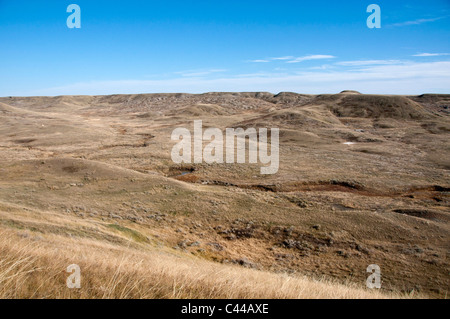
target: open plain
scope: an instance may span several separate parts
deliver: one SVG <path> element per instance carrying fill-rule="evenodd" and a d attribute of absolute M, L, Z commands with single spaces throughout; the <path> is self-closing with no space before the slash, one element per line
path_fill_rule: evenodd
<path fill-rule="evenodd" d="M 310 95 L 291 93 L 264 93 L 147 94 L 98 96 L 0 97 L 0 298 L 350 298 L 429 297 L 446 298 L 450 285 L 449 255 L 450 251 L 450 95 L 391 96 L 362 94 L 346 90 L 340 94 Z M 192 129 L 194 120 L 200 119 L 204 128 L 279 128 L 280 165 L 277 174 L 261 175 L 259 164 L 173 163 L 171 133 L 177 126 Z M 367 265 L 376 264 L 381 267 L 382 289 L 366 289 Z M 81 267 L 81 289 L 66 288 L 67 268 L 71 263 Z"/>

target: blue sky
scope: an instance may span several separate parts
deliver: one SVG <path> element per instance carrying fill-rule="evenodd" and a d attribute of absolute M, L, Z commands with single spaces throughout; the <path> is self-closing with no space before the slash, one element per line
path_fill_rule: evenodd
<path fill-rule="evenodd" d="M 334 93 L 346 89 L 352 89 L 367 93 L 410 94 L 433 93 L 450 93 L 450 0 L 409 1 L 299 1 L 232 0 L 224 1 L 114 1 L 75 0 L 67 1 L 22 1 L 0 0 L 0 96 L 177 92 L 199 93 L 213 91 L 290 91 L 302 93 Z M 381 29 L 368 29 L 366 7 L 373 2 L 381 7 Z M 68 4 L 77 3 L 81 9 L 81 29 L 69 29 L 66 24 Z"/>

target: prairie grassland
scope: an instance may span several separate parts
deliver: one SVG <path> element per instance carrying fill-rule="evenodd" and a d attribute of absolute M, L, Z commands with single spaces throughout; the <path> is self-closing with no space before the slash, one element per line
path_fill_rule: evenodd
<path fill-rule="evenodd" d="M 255 93 L 151 94 L 99 96 L 0 97 L 0 298 L 360 298 L 419 297 L 446 298 L 450 287 L 449 265 L 450 203 L 449 167 L 450 95 L 395 96 L 358 94 L 354 92 L 319 95 Z M 280 128 L 280 168 L 275 175 L 260 174 L 261 164 L 237 163 L 174 163 L 171 158 L 173 129 L 183 127 L 192 132 L 194 120 L 201 120 L 206 128 Z M 367 265 L 378 264 L 382 274 L 382 290 L 374 291 L 365 288 Z M 67 268 L 72 263 L 81 266 L 82 289 L 66 288 Z"/>
<path fill-rule="evenodd" d="M 238 266 L 217 264 L 192 257 L 180 256 L 161 250 L 145 250 L 140 248 L 120 247 L 89 239 L 72 239 L 59 236 L 49 236 L 34 238 L 32 234 L 24 233 L 18 234 L 9 230 L 2 230 L 0 245 L 0 298 L 404 298 L 413 296 L 381 293 L 376 290 L 369 290 L 351 283 L 343 285 L 327 280 L 314 280 L 303 277 L 242 268 Z M 81 289 L 69 289 L 66 285 L 66 279 L 70 274 L 66 272 L 67 265 L 77 263 L 81 269 Z"/>

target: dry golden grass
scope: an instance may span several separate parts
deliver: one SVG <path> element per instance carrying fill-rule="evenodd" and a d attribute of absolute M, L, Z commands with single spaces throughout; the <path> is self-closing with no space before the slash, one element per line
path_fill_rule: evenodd
<path fill-rule="evenodd" d="M 407 297 L 403 295 L 387 294 L 365 289 L 352 284 L 343 285 L 324 280 L 315 280 L 283 274 L 278 274 L 235 266 L 216 264 L 199 259 L 171 254 L 166 251 L 148 250 L 137 248 L 115 246 L 90 239 L 71 239 L 55 235 L 36 238 L 30 233 L 18 233 L 8 230 L 2 230 L 0 245 L 0 298 L 378 298 Z M 81 269 L 81 289 L 69 289 L 66 285 L 66 279 L 70 274 L 66 272 L 67 265 L 77 263 Z"/>
<path fill-rule="evenodd" d="M 176 94 L 0 98 L 0 298 L 355 298 L 404 297 L 386 292 L 419 292 L 427 297 L 446 298 L 450 284 L 448 253 L 449 211 L 450 204 L 448 170 L 450 121 L 445 107 L 448 96 L 397 97 L 340 94 L 312 96 L 289 93 L 213 93 L 200 95 Z M 204 128 L 255 127 L 280 127 L 280 170 L 272 176 L 260 175 L 260 165 L 201 164 L 175 165 L 171 159 L 171 133 L 176 126 L 191 129 L 195 119 L 202 119 Z M 381 292 L 365 289 L 366 266 L 377 263 L 382 269 L 383 287 Z M 68 289 L 66 267 L 76 263 L 82 268 L 82 289 Z M 244 259 L 253 269 L 236 266 Z"/>

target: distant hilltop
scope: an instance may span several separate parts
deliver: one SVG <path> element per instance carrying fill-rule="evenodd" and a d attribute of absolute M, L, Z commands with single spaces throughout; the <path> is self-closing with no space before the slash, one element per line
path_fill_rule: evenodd
<path fill-rule="evenodd" d="M 200 116 L 207 114 L 223 114 L 242 109 L 253 110 L 265 108 L 269 110 L 273 108 L 281 109 L 293 107 L 316 106 L 325 107 L 337 117 L 363 117 L 378 118 L 382 117 L 410 119 L 427 118 L 433 114 L 448 115 L 450 110 L 450 94 L 426 94 L 410 96 L 400 95 L 363 94 L 354 90 L 344 90 L 337 94 L 303 94 L 291 92 L 282 92 L 275 94 L 268 92 L 213 92 L 198 94 L 178 93 L 124 94 L 102 95 L 68 95 L 49 97 L 42 96 L 26 97 L 0 97 L 0 112 L 6 112 L 11 111 L 11 107 L 16 107 L 18 112 L 21 108 L 30 108 L 35 111 L 46 109 L 55 111 L 64 110 L 68 107 L 72 110 L 88 110 L 97 111 L 102 108 L 106 112 L 119 114 L 132 112 L 142 117 L 151 117 L 159 112 L 172 111 L 181 114 Z"/>
<path fill-rule="evenodd" d="M 341 94 L 361 94 L 360 92 L 353 90 L 344 90 L 339 93 Z"/>

